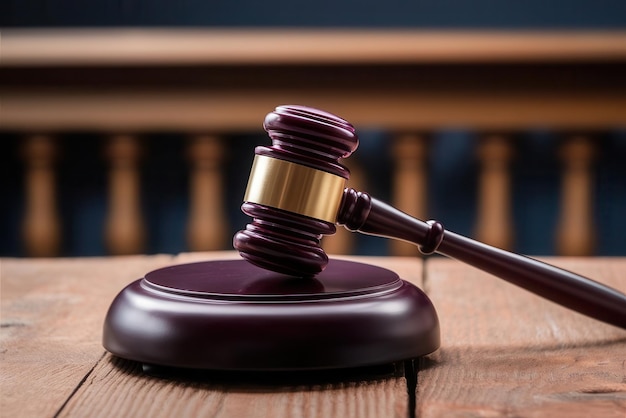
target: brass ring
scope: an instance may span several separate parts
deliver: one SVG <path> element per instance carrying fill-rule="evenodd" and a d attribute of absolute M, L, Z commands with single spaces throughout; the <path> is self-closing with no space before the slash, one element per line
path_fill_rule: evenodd
<path fill-rule="evenodd" d="M 324 221 L 335 223 L 341 201 L 346 180 L 342 177 L 302 165 L 266 156 L 256 155 L 252 167 L 246 191 L 244 197 L 245 202 L 255 203 L 288 211 Z"/>

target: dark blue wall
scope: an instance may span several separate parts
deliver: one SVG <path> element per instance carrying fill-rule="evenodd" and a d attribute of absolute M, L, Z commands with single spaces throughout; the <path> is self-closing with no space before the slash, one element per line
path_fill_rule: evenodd
<path fill-rule="evenodd" d="M 621 28 L 626 26 L 626 2 L 622 0 L 437 0 L 428 1 L 370 0 L 351 1 L 341 0 L 298 1 L 288 0 L 259 1 L 255 0 L 116 0 L 1 0 L 0 5 L 0 21 L 3 26 L 281 26 L 303 26 L 326 27 L 332 26 L 371 27 L 498 28 Z"/>

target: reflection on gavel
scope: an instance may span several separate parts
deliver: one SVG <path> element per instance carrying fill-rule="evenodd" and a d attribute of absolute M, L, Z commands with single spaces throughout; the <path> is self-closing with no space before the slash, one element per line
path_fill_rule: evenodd
<path fill-rule="evenodd" d="M 339 117 L 319 110 L 301 106 L 280 106 L 266 117 L 264 127 L 274 143 L 269 147 L 257 147 L 242 210 L 254 220 L 234 236 L 233 244 L 243 258 L 262 268 L 295 276 L 310 277 L 322 271 L 329 261 L 320 244 L 321 236 L 336 233 L 335 224 L 343 225 L 351 231 L 402 240 L 417 244 L 423 254 L 439 253 L 469 264 L 573 310 L 594 318 L 626 329 L 626 295 L 585 277 L 524 256 L 502 250 L 445 230 L 440 222 L 418 220 L 362 192 L 349 188 L 344 189 L 349 173 L 348 169 L 339 163 L 339 159 L 348 157 L 358 146 L 358 138 L 352 125 Z"/>

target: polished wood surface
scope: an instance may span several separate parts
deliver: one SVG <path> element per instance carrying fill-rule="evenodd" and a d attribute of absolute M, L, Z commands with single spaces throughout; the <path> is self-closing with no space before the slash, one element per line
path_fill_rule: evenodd
<path fill-rule="evenodd" d="M 0 259 L 2 287 L 0 342 L 2 368 L 0 409 L 4 417 L 77 417 L 192 416 L 239 417 L 243 416 L 404 417 L 414 414 L 425 417 L 470 416 L 593 416 L 622 417 L 626 412 L 626 387 L 623 364 L 626 350 L 626 332 L 565 309 L 456 261 L 432 258 L 423 263 L 417 258 L 360 258 L 356 259 L 395 270 L 400 276 L 425 290 L 437 308 L 442 328 L 442 348 L 419 362 L 417 391 L 409 395 L 402 373 L 376 377 L 319 382 L 264 384 L 220 378 L 158 378 L 145 376 L 138 365 L 111 357 L 101 346 L 103 319 L 111 300 L 125 285 L 158 267 L 192 261 L 237 258 L 235 252 L 191 253 L 193 254 L 72 259 Z M 626 292 L 626 258 L 554 258 L 547 261 L 591 277 Z M 409 408 L 414 395 L 415 409 Z"/>

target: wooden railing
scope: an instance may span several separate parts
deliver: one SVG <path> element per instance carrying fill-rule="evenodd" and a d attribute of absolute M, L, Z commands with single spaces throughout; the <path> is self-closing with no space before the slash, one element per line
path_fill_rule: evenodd
<path fill-rule="evenodd" d="M 393 204 L 411 214 L 425 219 L 428 198 L 426 157 L 432 133 L 449 126 L 473 130 L 481 138 L 476 145 L 480 166 L 476 239 L 508 249 L 514 238 L 509 167 L 517 147 L 513 136 L 535 126 L 561 133 L 562 197 L 557 235 L 559 253 L 569 255 L 593 254 L 592 170 L 596 135 L 626 124 L 626 32 L 560 32 L 552 33 L 294 30 L 8 30 L 2 32 L 2 105 L 0 130 L 24 136 L 26 198 L 23 235 L 28 254 L 36 256 L 58 255 L 62 237 L 55 190 L 56 136 L 75 131 L 99 132 L 108 137 L 109 203 L 104 237 L 112 254 L 141 252 L 145 247 L 146 228 L 140 208 L 138 163 L 142 146 L 137 138 L 144 132 L 179 132 L 189 136 L 190 208 L 188 219 L 188 245 L 191 250 L 221 249 L 228 242 L 222 176 L 224 137 L 233 133 L 259 130 L 263 116 L 278 104 L 295 103 L 318 107 L 340 115 L 361 129 L 372 127 L 389 131 L 394 138 Z M 340 234 L 324 241 L 329 252 L 350 253 L 350 235 Z M 368 190 L 356 161 L 352 163 L 352 186 Z M 393 254 L 415 254 L 415 248 L 401 243 L 393 245 Z"/>

